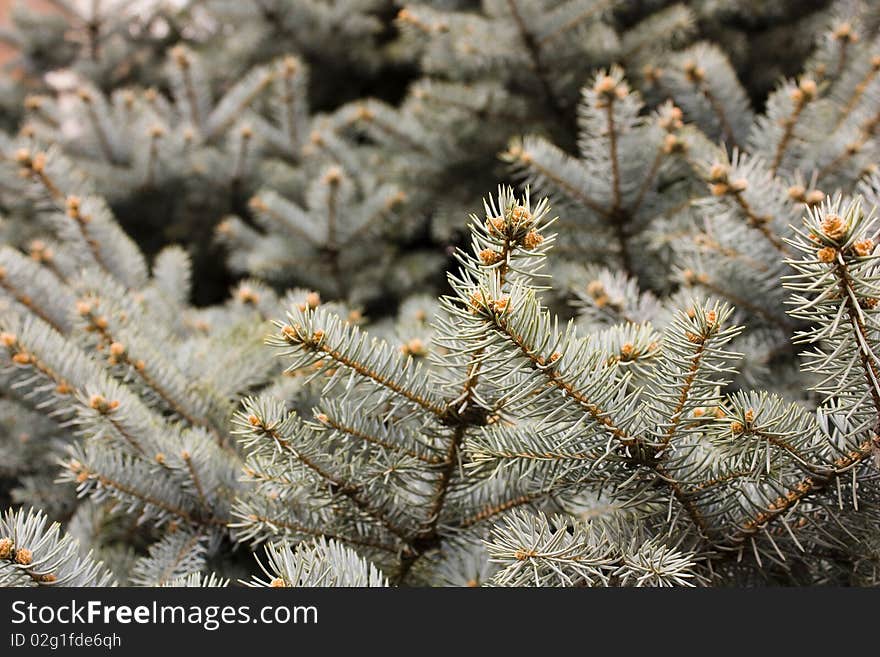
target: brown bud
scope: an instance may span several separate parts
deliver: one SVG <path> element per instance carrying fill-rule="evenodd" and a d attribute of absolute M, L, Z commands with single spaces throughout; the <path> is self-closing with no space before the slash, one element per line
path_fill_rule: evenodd
<path fill-rule="evenodd" d="M 306 296 L 306 303 L 309 308 L 313 309 L 317 308 L 320 304 L 321 300 L 319 292 L 311 291 Z"/>
<path fill-rule="evenodd" d="M 427 352 L 426 348 L 422 340 L 418 338 L 413 338 L 400 347 L 403 354 L 413 356 L 424 356 Z"/>
<path fill-rule="evenodd" d="M 119 406 L 119 402 L 115 400 L 113 401 L 108 401 L 103 395 L 97 394 L 93 394 L 89 400 L 90 407 L 102 413 L 108 413 L 113 410 L 114 410 Z"/>
<path fill-rule="evenodd" d="M 400 190 L 387 199 L 385 206 L 389 211 L 404 203 L 408 198 L 407 194 L 404 191 Z"/>
<path fill-rule="evenodd" d="M 267 211 L 268 207 L 259 196 L 254 196 L 249 199 L 248 203 L 249 209 L 256 211 Z"/>
<path fill-rule="evenodd" d="M 25 548 L 21 548 L 15 551 L 15 562 L 21 565 L 27 566 L 32 564 L 33 560 L 33 554 L 29 549 Z"/>
<path fill-rule="evenodd" d="M 54 260 L 54 251 L 51 247 L 46 247 L 39 251 L 31 251 L 31 257 L 39 262 L 50 263 Z"/>
<path fill-rule="evenodd" d="M 66 202 L 66 208 L 68 215 L 72 216 L 76 216 L 79 212 L 81 202 L 79 197 L 71 195 L 67 197 Z"/>
<path fill-rule="evenodd" d="M 823 263 L 830 263 L 834 261 L 837 254 L 837 250 L 832 247 L 824 247 L 817 250 L 816 256 L 819 261 Z"/>
<path fill-rule="evenodd" d="M 703 341 L 703 337 L 697 334 L 690 331 L 686 331 L 685 336 L 690 343 L 697 344 L 701 344 Z"/>
<path fill-rule="evenodd" d="M 698 66 L 693 60 L 689 60 L 683 64 L 683 69 L 685 74 L 689 81 L 693 83 L 698 83 L 705 79 L 705 68 Z"/>
<path fill-rule="evenodd" d="M 487 219 L 487 228 L 488 232 L 492 235 L 500 235 L 504 232 L 506 224 L 503 217 L 496 217 Z"/>
<path fill-rule="evenodd" d="M 853 249 L 858 256 L 865 257 L 870 256 L 875 246 L 872 239 L 867 238 L 862 240 L 856 241 L 853 245 Z"/>
<path fill-rule="evenodd" d="M 686 146 L 685 142 L 673 134 L 667 134 L 664 138 L 662 149 L 665 154 L 670 154 L 684 151 Z"/>
<path fill-rule="evenodd" d="M 532 250 L 536 248 L 544 241 L 544 237 L 539 233 L 531 229 L 526 235 L 523 241 L 523 247 L 527 250 Z"/>
<path fill-rule="evenodd" d="M 820 204 L 824 200 L 825 196 L 824 192 L 818 189 L 808 190 L 805 197 L 804 202 L 811 206 Z"/>
<path fill-rule="evenodd" d="M 721 163 L 715 162 L 711 167 L 709 173 L 709 178 L 710 182 L 722 182 L 727 180 L 729 170 L 727 166 Z"/>
<path fill-rule="evenodd" d="M 322 178 L 322 183 L 329 185 L 338 185 L 342 179 L 342 169 L 338 166 L 334 165 L 327 168 Z"/>
<path fill-rule="evenodd" d="M 294 57 L 288 55 L 283 58 L 282 63 L 282 69 L 285 75 L 289 76 L 294 74 L 299 68 L 299 61 Z"/>
<path fill-rule="evenodd" d="M 802 202 L 805 200 L 806 188 L 802 185 L 796 184 L 789 187 L 787 191 L 788 198 L 792 200 Z"/>
<path fill-rule="evenodd" d="M 34 172 L 41 173 L 45 170 L 46 161 L 46 157 L 45 153 L 39 152 L 33 156 L 31 164 L 31 168 Z"/>
<path fill-rule="evenodd" d="M 484 265 L 489 266 L 496 264 L 502 260 L 502 254 L 492 249 L 487 249 L 480 250 L 479 257 L 481 261 Z"/>
<path fill-rule="evenodd" d="M 520 159 L 524 151 L 522 143 L 517 140 L 510 143 L 505 153 L 506 156 L 512 159 Z"/>
<path fill-rule="evenodd" d="M 730 187 L 725 183 L 715 183 L 710 186 L 710 191 L 713 196 L 724 196 L 730 192 Z"/>
<path fill-rule="evenodd" d="M 587 286 L 586 290 L 589 295 L 595 299 L 596 298 L 605 295 L 605 288 L 603 284 L 600 280 L 597 279 L 590 282 Z"/>
<path fill-rule="evenodd" d="M 256 305 L 259 301 L 259 294 L 247 285 L 242 285 L 237 292 L 238 299 L 243 303 L 252 305 Z"/>
<path fill-rule="evenodd" d="M 532 219 L 532 215 L 530 211 L 526 208 L 522 206 L 515 206 L 511 212 L 511 216 L 513 220 L 519 222 L 524 223 L 529 223 Z"/>
<path fill-rule="evenodd" d="M 659 81 L 661 77 L 663 72 L 661 68 L 651 65 L 645 65 L 642 70 L 642 74 L 646 81 L 650 84 L 654 84 Z"/>
<path fill-rule="evenodd" d="M 480 292 L 472 292 L 469 297 L 469 304 L 472 312 L 476 314 L 482 310 L 485 299 L 484 295 Z"/>
<path fill-rule="evenodd" d="M 822 232 L 831 239 L 836 241 L 841 239 L 848 233 L 848 228 L 844 220 L 839 215 L 833 214 L 828 214 L 822 221 L 820 225 Z"/>
<path fill-rule="evenodd" d="M 0 559 L 8 559 L 12 556 L 14 547 L 13 541 L 9 538 L 2 538 L 0 541 Z"/>
<path fill-rule="evenodd" d="M 614 92 L 616 87 L 616 83 L 613 77 L 605 75 L 598 78 L 595 83 L 593 89 L 595 93 L 602 95 L 608 95 Z"/>
<path fill-rule="evenodd" d="M 185 69 L 190 66 L 190 61 L 186 51 L 182 46 L 177 46 L 172 48 L 170 53 L 173 58 L 175 62 L 180 68 Z"/>
<path fill-rule="evenodd" d="M 692 269 L 686 269 L 680 274 L 686 285 L 695 285 L 698 283 L 705 283 L 709 281 L 709 277 L 705 274 L 696 272 Z M 688 316 L 693 319 L 693 314 L 688 313 Z"/>
<path fill-rule="evenodd" d="M 804 99 L 808 101 L 813 99 L 816 95 L 817 91 L 817 84 L 812 78 L 804 77 L 799 82 L 798 88 L 802 93 Z"/>
<path fill-rule="evenodd" d="M 853 43 L 858 40 L 858 36 L 854 31 L 852 26 L 848 21 L 844 21 L 837 24 L 834 28 L 832 34 L 833 38 L 837 40 L 850 42 Z"/>

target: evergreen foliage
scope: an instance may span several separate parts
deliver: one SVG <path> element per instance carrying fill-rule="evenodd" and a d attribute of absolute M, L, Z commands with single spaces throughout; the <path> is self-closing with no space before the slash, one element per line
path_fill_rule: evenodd
<path fill-rule="evenodd" d="M 0 143 L 0 498 L 0 584 L 87 586 L 631 586 L 876 585 L 880 555 L 880 341 L 876 208 L 880 201 L 880 23 L 868 2 L 755 3 L 534 0 L 209 1 L 112 5 L 59 2 L 54 14 L 18 9 L 4 38 L 17 46 Z M 755 36 L 790 29 L 800 45 L 776 59 L 774 88 L 753 65 Z"/>

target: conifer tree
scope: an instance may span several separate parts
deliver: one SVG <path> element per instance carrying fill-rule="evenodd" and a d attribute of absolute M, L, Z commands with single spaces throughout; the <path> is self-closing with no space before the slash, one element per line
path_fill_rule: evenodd
<path fill-rule="evenodd" d="M 876 585 L 880 404 L 875 209 L 880 203 L 877 139 L 880 56 L 877 19 L 868 2 L 819 2 L 754 10 L 750 2 L 629 3 L 577 0 L 210 2 L 114 11 L 111 4 L 42 15 L 20 10 L 6 38 L 19 46 L 0 156 L 0 507 L 0 585 L 281 586 L 627 586 Z M 786 27 L 813 50 L 779 54 L 773 90 L 743 42 Z M 476 215 L 472 207 L 501 179 L 504 183 Z"/>

